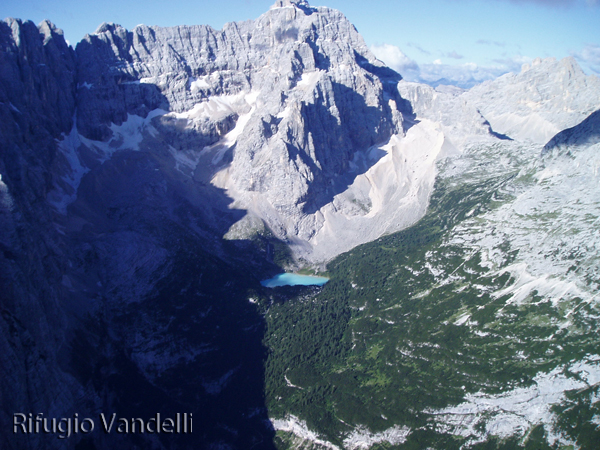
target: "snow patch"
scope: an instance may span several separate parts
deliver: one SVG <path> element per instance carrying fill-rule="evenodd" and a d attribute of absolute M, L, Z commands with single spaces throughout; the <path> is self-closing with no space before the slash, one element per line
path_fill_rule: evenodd
<path fill-rule="evenodd" d="M 300 81 L 296 84 L 296 88 L 302 90 L 312 91 L 321 77 L 325 73 L 326 72 L 318 69 L 312 72 L 303 72 Z"/>
<path fill-rule="evenodd" d="M 210 89 L 211 86 L 209 82 L 210 77 L 209 75 L 198 78 L 191 78 L 190 81 L 190 90 L 194 91 L 199 90 L 206 89 Z"/>
<path fill-rule="evenodd" d="M 411 432 L 411 428 L 396 426 L 374 434 L 365 427 L 360 427 L 353 431 L 343 442 L 345 448 L 350 450 L 367 449 L 376 444 L 387 442 L 392 445 L 401 445 L 406 441 Z"/>
<path fill-rule="evenodd" d="M 191 120 L 207 118 L 212 119 L 226 116 L 230 114 L 241 112 L 244 108 L 254 104 L 258 96 L 258 92 L 244 92 L 234 95 L 212 96 L 206 101 L 198 103 L 190 110 L 179 113 L 172 112 L 167 115 L 179 119 L 186 119 Z"/>
<path fill-rule="evenodd" d="M 157 131 L 151 124 L 151 120 L 155 117 L 166 114 L 165 110 L 157 109 L 150 112 L 146 118 L 135 115 L 128 114 L 127 120 L 120 125 L 111 124 L 110 128 L 113 134 L 110 140 L 106 142 L 91 140 L 79 134 L 76 125 L 76 119 L 72 120 L 74 124 L 70 133 L 62 138 L 58 143 L 58 149 L 66 163 L 60 170 L 62 172 L 61 181 L 55 183 L 54 189 L 48 193 L 48 201 L 62 214 L 66 214 L 66 210 L 69 204 L 73 203 L 77 197 L 77 193 L 82 177 L 91 170 L 82 162 L 79 156 L 79 148 L 84 146 L 95 152 L 98 160 L 103 163 L 112 157 L 115 152 L 121 150 L 139 150 L 139 146 L 144 137 L 144 132 L 148 132 L 153 135 L 157 135 Z"/>
<path fill-rule="evenodd" d="M 185 175 L 190 175 L 194 170 L 196 168 L 199 161 L 198 155 L 193 152 L 179 151 L 170 145 L 168 147 L 168 152 L 172 155 L 175 161 L 175 169 L 181 173 Z"/>
<path fill-rule="evenodd" d="M 161 109 L 156 109 L 148 113 L 146 118 L 137 115 L 127 114 L 127 120 L 120 125 L 111 124 L 110 128 L 113 134 L 110 140 L 106 142 L 96 141 L 86 138 L 80 135 L 79 138 L 86 146 L 93 148 L 97 151 L 101 162 L 104 162 L 112 157 L 115 152 L 121 150 L 139 150 L 139 146 L 143 140 L 145 131 L 153 135 L 157 135 L 157 130 L 152 126 L 151 122 L 153 118 L 167 114 L 167 112 Z"/>
<path fill-rule="evenodd" d="M 64 157 L 67 164 L 63 171 L 62 181 L 67 184 L 59 187 L 55 182 L 55 188 L 48 193 L 48 201 L 62 214 L 66 214 L 66 209 L 77 197 L 77 190 L 83 177 L 90 169 L 83 165 L 78 155 L 78 149 L 82 144 L 82 140 L 77 130 L 76 121 L 74 119 L 72 131 L 67 135 L 63 134 L 63 138 L 58 144 L 58 150 Z"/>
<path fill-rule="evenodd" d="M 214 165 L 218 165 L 226 153 L 237 141 L 237 140 L 242 133 L 245 127 L 255 110 L 254 105 L 249 112 L 240 116 L 239 117 L 234 128 L 221 139 L 213 145 L 205 147 L 202 151 L 202 153 L 210 152 L 215 154 L 210 162 Z"/>
<path fill-rule="evenodd" d="M 2 180 L 2 176 L 0 173 L 0 206 L 7 211 L 11 211 L 14 205 L 14 202 L 10 193 L 8 187 Z"/>
<path fill-rule="evenodd" d="M 272 419 L 271 422 L 274 429 L 277 430 L 291 433 L 304 440 L 307 440 L 333 450 L 340 450 L 339 447 L 327 441 L 320 439 L 316 433 L 308 429 L 306 422 L 301 420 L 295 416 L 290 415 L 285 419 Z"/>
<path fill-rule="evenodd" d="M 504 394 L 492 395 L 483 393 L 467 394 L 463 404 L 438 410 L 428 410 L 427 413 L 433 415 L 440 431 L 444 430 L 468 438 L 472 443 L 485 441 L 489 435 L 501 437 L 522 436 L 531 428 L 541 424 L 546 430 L 551 445 L 557 442 L 563 445 L 574 444 L 552 429 L 556 417 L 551 410 L 552 406 L 561 403 L 565 398 L 565 392 L 590 386 L 600 382 L 600 356 L 589 356 L 587 360 L 575 362 L 569 366 L 557 367 L 549 373 L 538 373 L 534 379 L 535 384 L 527 388 L 517 388 Z M 485 431 L 479 431 L 477 425 L 485 418 Z"/>

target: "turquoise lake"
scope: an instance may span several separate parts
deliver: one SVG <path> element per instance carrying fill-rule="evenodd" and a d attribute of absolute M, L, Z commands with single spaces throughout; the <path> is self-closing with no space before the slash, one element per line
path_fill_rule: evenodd
<path fill-rule="evenodd" d="M 293 274 L 294 273 L 283 273 L 277 275 L 273 278 L 261 281 L 262 285 L 270 288 L 282 286 L 289 286 L 302 285 L 304 286 L 315 285 L 321 286 L 328 282 L 330 278 L 316 276 Z"/>

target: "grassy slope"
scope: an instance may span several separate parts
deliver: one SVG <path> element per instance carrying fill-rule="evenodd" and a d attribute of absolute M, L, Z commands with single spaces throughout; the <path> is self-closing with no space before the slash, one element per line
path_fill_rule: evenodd
<path fill-rule="evenodd" d="M 426 217 L 413 227 L 359 247 L 337 258 L 328 268 L 332 279 L 319 294 L 272 305 L 267 316 L 267 345 L 270 349 L 266 374 L 267 400 L 271 417 L 283 417 L 289 412 L 305 420 L 308 426 L 340 447 L 351 427 L 361 425 L 378 432 L 396 425 L 408 425 L 413 431 L 402 448 L 458 448 L 470 438 L 455 424 L 437 420 L 433 413 L 462 402 L 469 392 L 494 396 L 535 385 L 535 375 L 598 353 L 597 308 L 567 294 L 557 302 L 533 289 L 526 293 L 524 301 L 513 302 L 517 278 L 510 268 L 519 261 L 519 245 L 500 239 L 492 252 L 481 252 L 477 246 L 465 241 L 465 230 L 483 229 L 493 234 L 500 222 L 494 222 L 494 213 L 536 184 L 535 174 L 541 169 L 541 162 L 523 163 L 539 154 L 536 149 L 497 148 L 473 150 L 473 157 L 455 177 L 450 167 L 442 171 Z M 567 401 L 553 407 L 559 418 L 557 429 L 584 448 L 600 435 L 590 420 L 597 409 L 589 392 L 571 392 Z M 469 442 L 473 448 L 514 448 L 518 445 L 547 447 L 544 427 L 528 426 L 518 430 L 513 438 L 485 434 L 486 417 L 480 416 L 474 430 L 485 436 L 483 443 Z M 565 327 L 564 316 L 575 305 L 581 305 Z M 495 252 L 497 257 L 492 268 L 486 259 Z M 500 151 L 514 151 L 506 161 Z M 485 164 L 475 163 L 485 156 Z M 524 220 L 522 228 L 532 224 Z"/>

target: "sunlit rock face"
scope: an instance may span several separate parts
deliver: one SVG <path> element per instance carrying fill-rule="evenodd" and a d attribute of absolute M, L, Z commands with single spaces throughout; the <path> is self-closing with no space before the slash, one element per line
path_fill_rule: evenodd
<path fill-rule="evenodd" d="M 374 58 L 355 29 L 340 12 L 326 8 L 312 8 L 305 2 L 279 2 L 255 21 L 228 24 L 220 31 L 204 26 L 165 28 L 139 26 L 130 32 L 117 25 L 105 24 L 78 44 L 78 95 L 81 100 L 77 116 L 77 132 L 87 139 L 115 144 L 115 128 L 129 123 L 130 116 L 147 117 L 150 111 L 162 110 L 161 115 L 146 123 L 153 136 L 142 137 L 141 129 L 136 146 L 149 147 L 160 141 L 160 146 L 172 149 L 173 157 L 187 166 L 190 178 L 222 188 L 233 201 L 233 206 L 246 212 L 244 219 L 231 230 L 230 236 L 245 238 L 256 232 L 255 223 L 292 245 L 295 256 L 313 262 L 322 262 L 362 241 L 354 239 L 341 243 L 335 233 L 328 233 L 329 228 L 339 229 L 328 218 L 334 199 L 380 159 L 385 151 L 372 151 L 373 146 L 386 145 L 392 136 L 402 137 L 408 126 L 404 116 L 408 112 L 395 84 L 401 77 Z M 354 198 L 337 200 L 344 212 L 334 212 L 334 220 L 353 220 L 369 212 L 368 206 L 359 207 Z M 325 234 L 319 240 L 320 252 L 315 255 L 313 238 L 321 231 Z M 389 226 L 373 225 L 372 237 L 383 233 Z M 368 205 L 370 194 L 361 192 L 358 203 Z"/>
<path fill-rule="evenodd" d="M 513 139 L 544 144 L 563 129 L 575 126 L 597 109 L 599 105 L 600 80 L 597 76 L 585 75 L 572 56 L 558 61 L 552 58 L 534 60 L 531 65 L 525 64 L 519 74 L 511 73 L 474 87 L 464 96 L 481 111 L 496 132 L 506 135 Z"/>

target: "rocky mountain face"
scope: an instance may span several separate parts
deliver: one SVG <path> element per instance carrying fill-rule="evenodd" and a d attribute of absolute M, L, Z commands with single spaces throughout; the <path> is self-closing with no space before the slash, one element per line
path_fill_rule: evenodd
<path fill-rule="evenodd" d="M 555 136 L 553 143 L 597 138 L 596 114 L 584 119 L 600 108 L 598 78 L 585 76 L 572 60 L 537 62 L 516 75 L 510 74 L 467 91 L 407 83 L 370 53 L 360 35 L 340 12 L 301 1 L 280 0 L 257 20 L 227 24 L 219 31 L 207 26 L 155 27 L 139 26 L 130 31 L 116 24 L 103 24 L 72 49 L 55 26 L 8 19 L 0 23 L 0 363 L 0 426 L 10 430 L 14 413 L 42 413 L 47 417 L 91 416 L 114 412 L 128 417 L 147 416 L 147 411 L 194 412 L 198 432 L 193 436 L 78 435 L 66 442 L 36 434 L 26 436 L 1 433 L 1 448 L 194 448 L 203 447 L 271 448 L 273 434 L 264 403 L 264 312 L 255 300 L 261 294 L 260 278 L 287 267 L 320 266 L 342 252 L 413 224 L 425 214 L 441 158 L 459 155 L 472 143 L 491 145 L 510 139 L 545 143 L 564 128 L 580 125 Z"/>
<path fill-rule="evenodd" d="M 115 149 L 131 146 L 122 133 L 137 134 L 136 148 L 163 147 L 188 182 L 216 185 L 235 201 L 231 206 L 247 211 L 244 218 L 231 231 L 231 238 L 246 238 L 267 229 L 278 238 L 293 245 L 295 255 L 313 262 L 322 262 L 340 251 L 337 246 L 319 256 L 313 255 L 313 235 L 327 226 L 326 214 L 341 215 L 323 208 L 382 156 L 383 152 L 370 151 L 374 145 L 385 145 L 392 136 L 403 136 L 408 126 L 403 115 L 404 104 L 394 84 L 401 78 L 374 58 L 355 29 L 339 12 L 326 8 L 311 8 L 305 3 L 289 3 L 275 7 L 256 21 L 228 24 L 220 32 L 206 26 L 180 27 L 165 29 L 140 26 L 130 32 L 117 25 L 105 24 L 77 45 L 78 71 L 78 96 L 77 129 L 71 134 L 83 137 L 93 152 L 107 154 Z M 342 200 L 342 206 L 349 215 L 365 214 L 367 198 Z M 80 160 L 83 170 L 90 169 L 89 164 Z M 320 240 L 336 239 L 334 232 Z"/>
<path fill-rule="evenodd" d="M 596 76 L 584 74 L 572 56 L 558 61 L 552 58 L 534 60 L 531 65 L 525 64 L 519 74 L 508 74 L 484 83 L 471 89 L 465 95 L 470 102 L 480 110 L 495 131 L 517 140 L 526 140 L 544 145 L 556 134 L 581 122 L 598 108 L 598 92 L 600 88 L 600 79 Z"/>
<path fill-rule="evenodd" d="M 57 154 L 56 140 L 71 128 L 75 109 L 75 57 L 73 49 L 67 46 L 60 31 L 46 21 L 37 27 L 30 22 L 9 19 L 0 23 L 0 113 L 2 118 L 0 128 L 0 273 L 0 306 L 2 315 L 0 321 L 0 365 L 2 373 L 0 384 L 0 421 L 4 430 L 0 442 L 2 448 L 14 448 L 9 430 L 14 413 L 41 409 L 51 414 L 70 412 L 76 398 L 83 395 L 84 389 L 61 367 L 59 354 L 69 336 L 65 333 L 69 320 L 63 308 L 65 290 L 61 283 L 62 275 L 67 269 L 69 249 L 54 225 L 54 209 L 45 199 L 52 186 L 51 169 Z M 42 437 L 32 437 L 29 448 L 42 447 Z"/>

